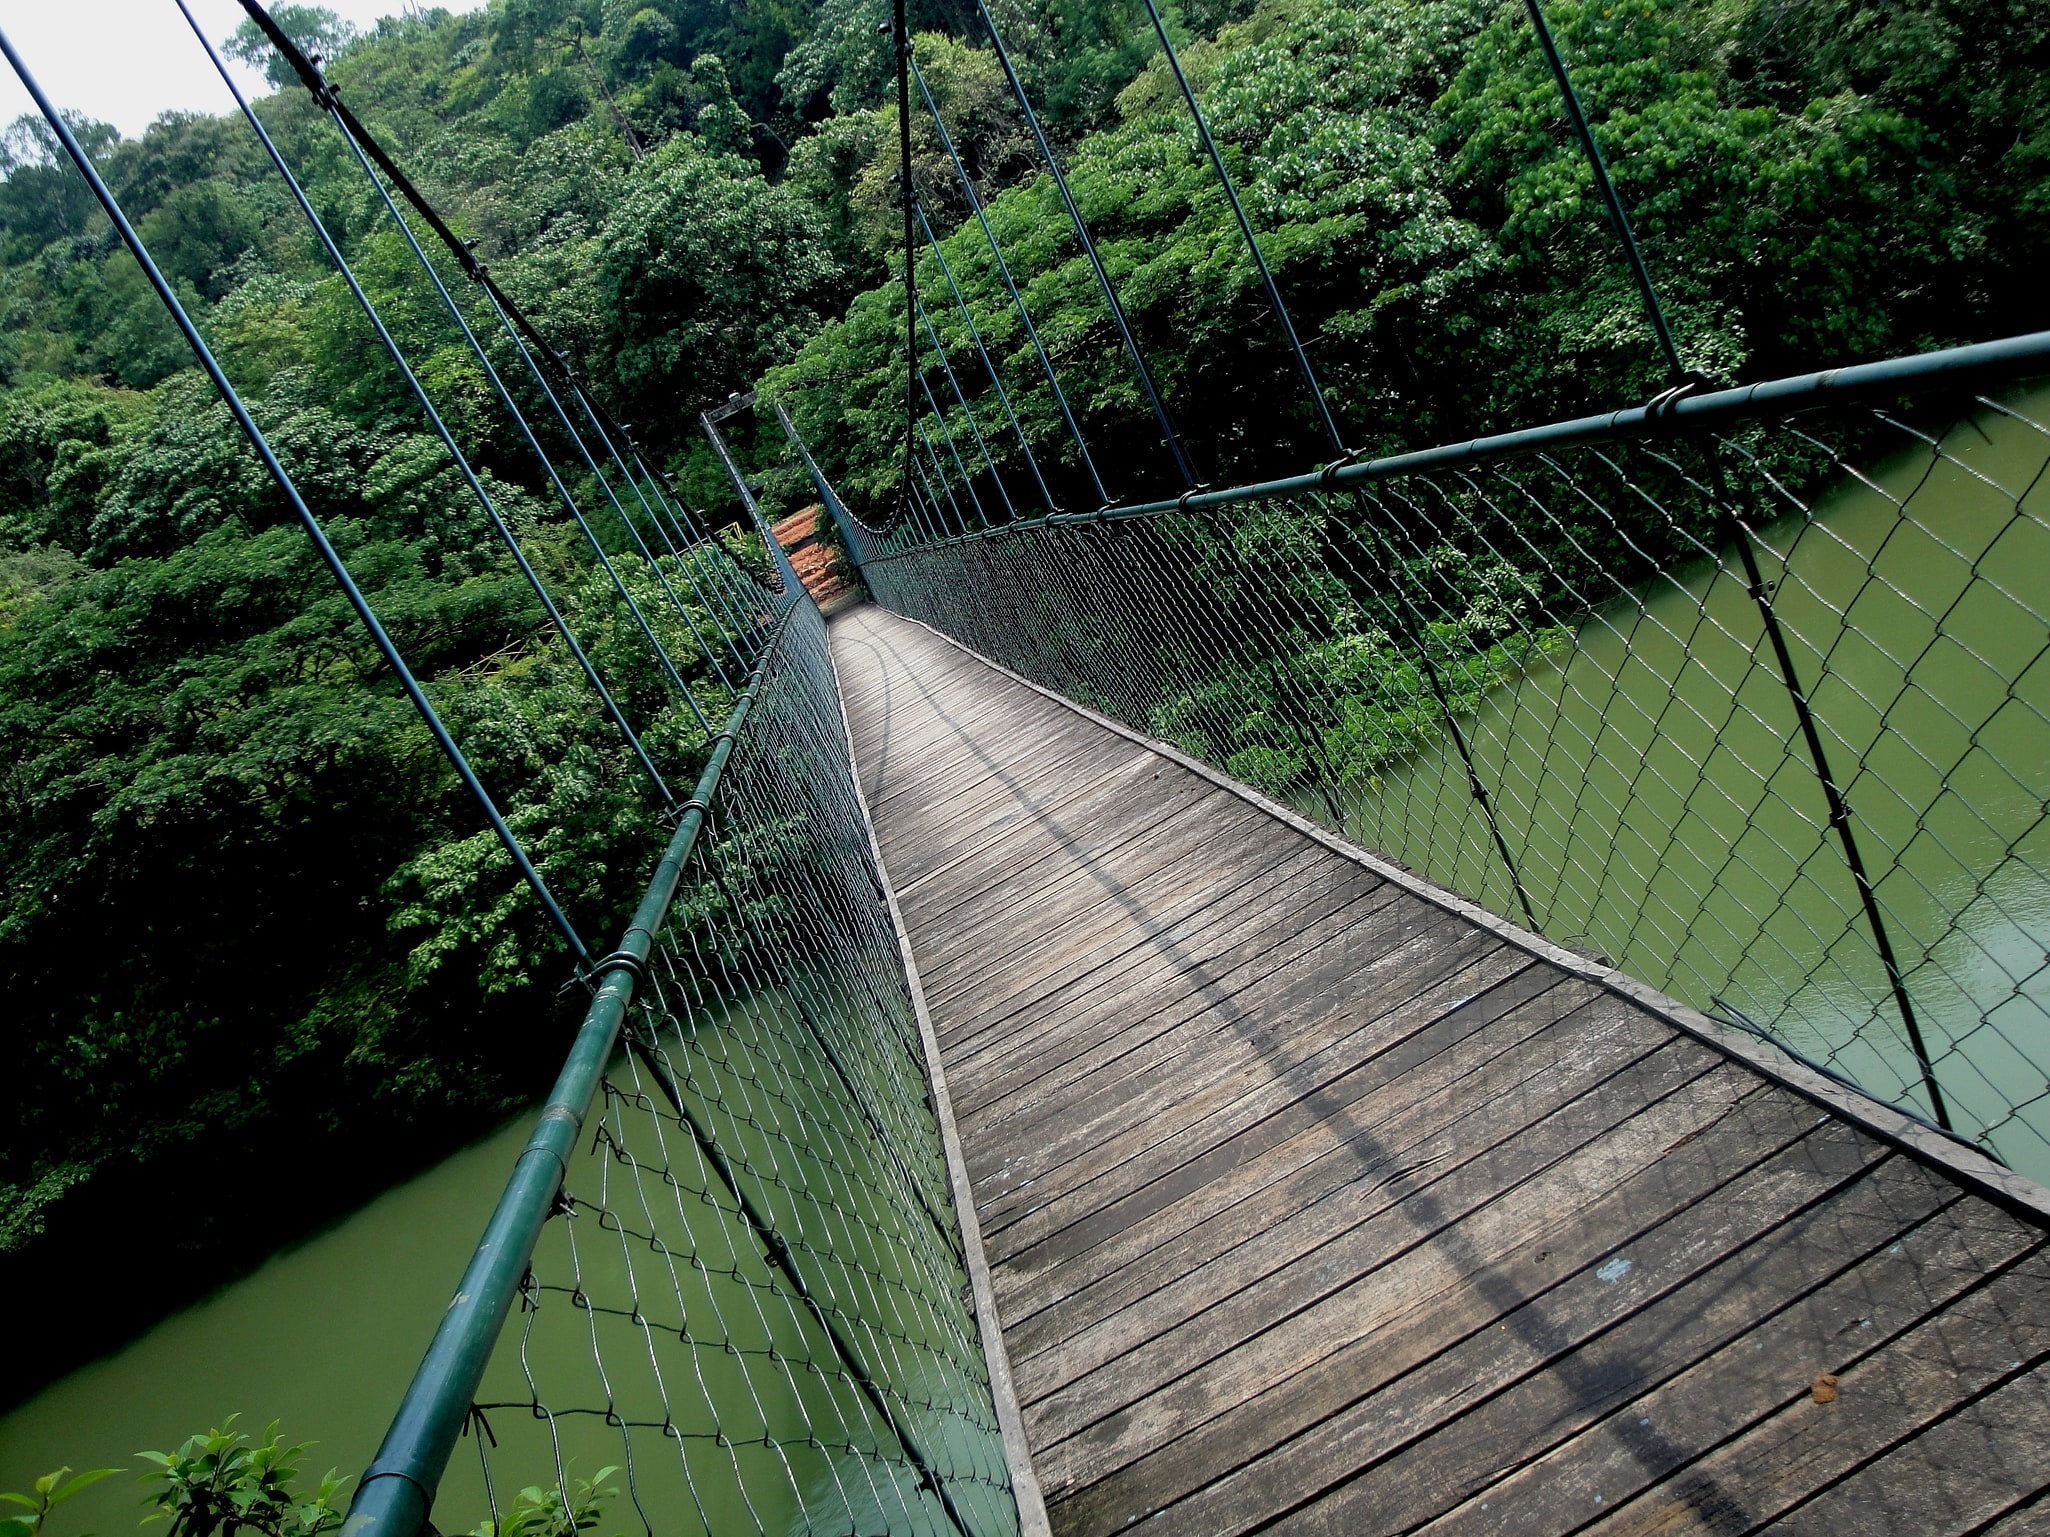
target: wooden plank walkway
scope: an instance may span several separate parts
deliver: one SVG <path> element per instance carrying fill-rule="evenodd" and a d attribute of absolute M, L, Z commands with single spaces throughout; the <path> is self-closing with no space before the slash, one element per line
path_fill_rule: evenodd
<path fill-rule="evenodd" d="M 2050 1259 L 2037 1190 L 1974 1158 L 1903 1147 L 1899 1119 L 1794 1070 L 1813 1098 L 1680 1027 L 1699 1018 L 1423 889 L 897 617 L 867 606 L 834 620 L 832 636 L 862 782 L 939 1043 L 1026 1434 L 1055 1533 L 1244 1533 L 2001 1533 L 2050 1530 L 2050 1350 Z"/>

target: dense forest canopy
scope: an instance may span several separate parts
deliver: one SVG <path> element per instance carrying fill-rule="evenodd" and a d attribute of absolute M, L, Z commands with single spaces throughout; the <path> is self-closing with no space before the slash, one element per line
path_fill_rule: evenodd
<path fill-rule="evenodd" d="M 0 1266 L 65 1278 L 81 1318 L 133 1277 L 127 1247 L 144 1243 L 161 1280 L 127 1324 L 522 1101 L 547 1079 L 565 1026 L 561 955 L 108 225 L 40 122 L 23 120 L 0 148 L 0 975 L 9 1005 L 0 1058 L 15 1110 L 0 1141 Z M 732 496 L 692 428 L 697 409 L 757 383 L 787 404 L 855 503 L 888 510 L 901 428 L 902 287 L 888 281 L 900 223 L 886 0 L 496 0 L 463 17 L 430 10 L 353 34 L 315 6 L 280 7 L 354 108 L 695 499 L 726 519 Z M 1692 365 L 1729 381 L 2050 326 L 2050 11 L 2023 0 L 1555 0 L 1549 9 Z M 1407 446 L 1645 397 L 1659 380 L 1648 331 L 1519 4 L 1479 0 L 1187 0 L 1168 20 L 1349 440 Z M 635 896 L 659 832 L 630 764 L 253 136 L 238 118 L 172 114 L 134 141 L 81 121 L 80 134 L 584 931 L 608 937 Z M 1322 454 L 1312 417 L 1137 0 L 1006 0 L 994 7 L 1204 479 L 1298 470 Z M 379 201 L 309 96 L 287 85 L 257 109 L 672 777 L 690 774 L 703 733 L 677 708 Z M 1125 497 L 1176 490 L 1142 398 L 971 3 L 915 0 L 916 53 L 1089 437 Z M 1086 494 L 1049 392 L 929 119 L 917 115 L 912 181 L 1063 501 Z M 919 284 L 964 387 L 990 410 L 964 324 L 929 256 Z M 65 1357 L 111 1344 L 103 1320 L 89 1337 L 48 1330 L 16 1391 Z M 741 443 L 790 506 L 802 490 L 769 430 Z"/>

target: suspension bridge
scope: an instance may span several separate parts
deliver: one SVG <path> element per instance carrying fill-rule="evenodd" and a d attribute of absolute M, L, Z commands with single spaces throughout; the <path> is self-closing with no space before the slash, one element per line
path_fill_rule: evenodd
<path fill-rule="evenodd" d="M 557 1489 L 553 1530 L 1021 1533 L 1862 1531 L 2025 1534 L 2050 1521 L 2050 931 L 2050 670 L 2049 335 L 1728 388 L 1687 372 L 1536 0 L 1529 9 L 1672 380 L 1647 404 L 1376 460 L 1348 452 L 1157 12 L 1158 37 L 1333 452 L 1295 478 L 1202 488 L 994 25 L 982 17 L 1182 485 L 1165 500 L 1114 505 L 965 170 L 960 178 L 1098 505 L 1061 512 L 922 208 L 903 202 L 907 401 L 898 501 L 863 518 L 842 499 L 781 403 L 735 398 L 700 418 L 769 561 L 765 580 L 740 566 L 259 4 L 243 2 L 326 114 L 701 733 L 691 793 L 642 738 L 247 101 L 244 116 L 647 782 L 669 844 L 616 947 L 589 945 L 410 669 L 140 237 L 10 43 L 5 49 L 568 951 L 589 1006 L 545 1106 L 350 1510 L 348 1537 L 417 1537 L 465 1462 L 501 1531 L 521 1480 Z M 744 410 L 784 432 L 868 597 L 822 615 L 723 435 Z M 917 290 L 921 247 L 934 256 L 991 387 L 974 408 Z M 927 94 L 896 8 L 900 124 Z M 693 694 L 673 653 L 692 646 L 720 687 Z"/>

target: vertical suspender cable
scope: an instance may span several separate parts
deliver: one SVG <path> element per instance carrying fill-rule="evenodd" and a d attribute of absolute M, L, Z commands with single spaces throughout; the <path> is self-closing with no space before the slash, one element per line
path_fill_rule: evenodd
<path fill-rule="evenodd" d="M 788 440 L 798 453 L 836 525 L 851 561 L 859 575 L 865 556 L 860 539 L 860 531 L 849 511 L 817 463 L 782 402 L 778 400 L 771 403 L 780 425 Z"/>
<path fill-rule="evenodd" d="M 966 325 L 968 333 L 989 377 L 1040 493 L 1045 510 L 1049 512 L 1057 510 L 1035 457 L 970 309 L 935 236 L 921 204 L 917 210 L 921 229 Z"/>
<path fill-rule="evenodd" d="M 913 190 L 908 72 L 911 49 L 905 0 L 892 0 L 891 25 L 895 62 L 898 121 L 899 174 L 903 219 L 903 278 L 905 289 L 905 359 L 906 369 L 904 462 L 902 495 L 908 498 L 913 458 L 911 435 L 916 416 L 917 337 L 915 251 L 912 202 Z"/>
<path fill-rule="evenodd" d="M 520 309 L 498 286 L 468 246 L 455 233 L 346 104 L 333 92 L 316 66 L 277 24 L 259 0 L 238 0 L 243 9 L 315 99 L 336 122 L 359 159 L 367 156 L 466 272 L 533 347 L 553 358 L 560 358 Z M 681 684 L 673 666 L 643 621 L 644 636 L 654 645 L 673 680 Z M 628 594 L 627 601 L 638 619 L 640 612 Z M 599 557 L 611 573 L 611 566 L 600 548 Z M 401 227 L 411 241 L 411 231 L 400 219 Z M 371 178 L 382 196 L 386 188 Z"/>
<path fill-rule="evenodd" d="M 1947 1104 L 1872 881 L 1863 859 L 1846 798 L 1833 773 L 1808 694 L 1802 683 L 1771 596 L 1759 570 L 1750 527 L 1739 518 L 1723 487 L 1723 471 L 1714 438 L 1709 434 L 1704 447 L 1716 481 L 1724 537 L 1736 544 L 1749 588 L 1824 798 L 1830 827 L 1836 834 L 1911 1048 L 1916 1057 L 1935 1121 L 1944 1131 L 1952 1130 Z M 1667 368 L 1672 386 L 1652 404 L 1656 412 L 1702 382 L 1702 376 L 1685 368 L 1629 219 L 1612 182 L 1539 0 L 1524 0 L 1538 40 L 1642 300 Z"/>
<path fill-rule="evenodd" d="M 986 528 L 991 524 L 973 483 L 973 479 L 960 455 L 957 444 L 933 395 L 927 382 L 921 372 L 917 382 L 924 393 L 930 413 L 939 426 L 964 487 L 978 515 L 979 522 Z M 964 522 L 963 533 L 967 530 Z"/>
<path fill-rule="evenodd" d="M 47 121 L 133 256 L 266 469 L 288 501 L 320 556 L 460 779 L 477 802 L 507 853 L 582 967 L 592 959 L 586 947 L 456 743 L 246 407 L 99 173 L 4 33 L 0 31 L 0 49 Z"/>
<path fill-rule="evenodd" d="M 673 804 L 675 797 L 624 716 L 621 709 L 522 550 L 516 537 L 456 444 L 452 434 L 336 242 L 189 7 L 188 0 L 174 0 L 342 278 L 486 514 L 612 720 L 665 804 Z"/>
<path fill-rule="evenodd" d="M 1194 490 L 1199 483 L 1157 389 L 1066 180 L 1005 47 L 985 0 L 975 0 L 977 11 L 991 37 L 997 57 L 1047 165 L 1055 187 L 1107 303 L 1116 326 L 1163 433 L 1165 444 L 1186 487 Z"/>
<path fill-rule="evenodd" d="M 952 368 L 943 343 L 921 299 L 916 301 L 921 322 L 938 356 L 956 402 L 963 411 L 966 422 L 1008 515 L 1015 518 L 1016 509 Z"/>
<path fill-rule="evenodd" d="M 1144 1 L 1168 62 L 1190 112 L 1200 140 L 1227 199 L 1292 354 L 1294 362 L 1319 417 L 1326 439 L 1334 455 L 1342 456 L 1347 452 L 1338 428 L 1264 256 L 1171 41 L 1156 0 Z"/>
<path fill-rule="evenodd" d="M 510 314 L 495 283 L 491 282 L 481 261 L 475 267 L 486 302 L 499 321 L 506 338 L 518 354 L 641 555 L 691 633 L 691 638 L 732 698 L 738 693 L 711 647 L 707 645 L 689 611 L 677 595 L 662 568 L 591 451 L 582 431 L 578 428 Z M 680 558 L 680 553 L 636 486 L 636 498 L 672 555 Z M 546 355 L 581 399 L 583 393 L 565 358 L 551 350 Z M 702 603 L 704 596 L 686 567 L 683 573 Z M 732 636 L 722 635 L 731 650 Z M 586 404 L 586 417 L 596 422 Z M 610 456 L 619 464 L 616 449 Z"/>
<path fill-rule="evenodd" d="M 959 155 L 914 57 L 909 65 L 933 121 L 941 143 L 953 165 L 969 205 L 979 223 L 997 268 L 1048 380 L 1051 392 L 1094 488 L 1099 506 L 1108 505 L 1112 499 L 1100 476 L 1046 350 L 1007 263 L 981 201 Z"/>
<path fill-rule="evenodd" d="M 932 472 L 947 501 L 953 508 L 955 519 L 964 535 L 969 531 L 966 519 L 945 473 L 943 464 L 922 421 L 916 424 L 919 437 L 924 444 Z M 934 501 L 934 511 L 943 537 L 951 537 L 953 531 L 947 528 L 937 500 Z"/>
<path fill-rule="evenodd" d="M 1612 182 L 1580 102 L 1546 20 L 1540 0 L 1524 0 L 1540 46 L 1554 78 L 1563 105 L 1589 165 L 1602 203 L 1623 247 L 1625 258 L 1662 352 L 1672 382 L 1677 384 L 1688 377 L 1629 219 Z"/>
<path fill-rule="evenodd" d="M 502 401 L 582 534 L 679 694 L 708 738 L 713 731 L 685 680 L 626 585 L 522 413 L 404 217 L 364 153 L 329 100 L 330 113 L 369 180 Z"/>

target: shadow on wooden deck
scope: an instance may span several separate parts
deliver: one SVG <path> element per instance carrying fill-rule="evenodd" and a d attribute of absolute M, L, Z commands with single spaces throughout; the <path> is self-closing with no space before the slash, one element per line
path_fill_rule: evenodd
<path fill-rule="evenodd" d="M 836 618 L 832 635 L 860 776 L 938 1040 L 1022 1419 L 1055 1532 L 1283 1532 L 2020 1532 L 2050 1514 L 2050 1334 L 2043 1192 L 1652 994 L 1344 846 L 1250 794 L 1001 672 L 921 627 L 866 606 Z"/>

